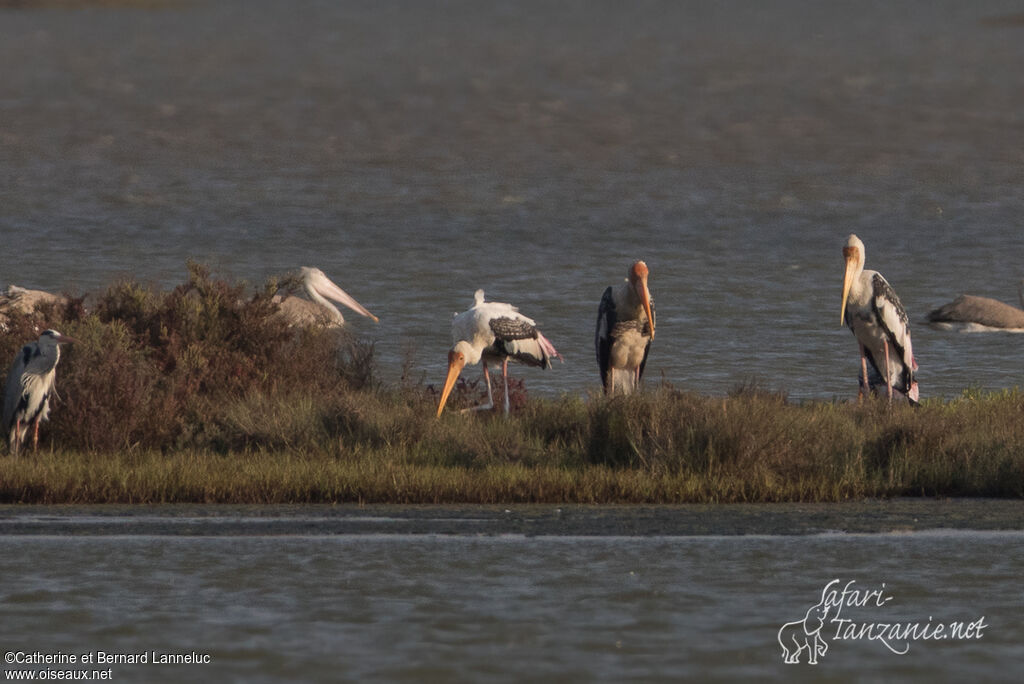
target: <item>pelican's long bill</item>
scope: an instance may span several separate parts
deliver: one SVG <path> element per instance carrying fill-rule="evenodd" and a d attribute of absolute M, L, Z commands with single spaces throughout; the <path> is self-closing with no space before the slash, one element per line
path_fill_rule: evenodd
<path fill-rule="evenodd" d="M 440 400 L 436 416 L 439 418 L 444 408 L 447 399 L 455 383 L 466 363 L 465 355 L 461 352 L 451 350 L 448 355 L 448 371 Z"/>
<path fill-rule="evenodd" d="M 843 252 L 846 264 L 842 295 L 841 316 L 841 325 L 845 325 L 845 310 L 850 291 L 857 275 L 858 257 L 856 247 L 850 246 L 843 247 Z"/>
<path fill-rule="evenodd" d="M 362 315 L 372 319 L 375 322 L 379 322 L 379 319 L 341 288 L 320 272 L 321 277 L 310 279 L 309 286 L 323 297 L 330 299 L 343 305 Z"/>

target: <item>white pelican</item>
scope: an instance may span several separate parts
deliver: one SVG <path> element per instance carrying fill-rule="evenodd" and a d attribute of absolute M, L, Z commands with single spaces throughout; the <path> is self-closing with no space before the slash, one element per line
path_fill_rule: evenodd
<path fill-rule="evenodd" d="M 312 301 L 293 296 L 287 296 L 279 299 L 275 297 L 282 315 L 293 325 L 304 327 L 316 324 L 324 324 L 328 327 L 335 328 L 344 325 L 344 318 L 339 310 L 330 300 L 341 304 L 378 323 L 378 318 L 371 313 L 326 276 L 318 267 L 301 267 L 299 271 L 299 277 L 303 288 Z"/>
<path fill-rule="evenodd" d="M 931 311 L 927 316 L 927 321 L 931 327 L 943 330 L 953 330 L 963 332 L 982 332 L 993 331 L 1024 332 L 1024 311 L 1013 306 L 991 298 L 968 295 L 961 295 L 953 301 Z M 1024 281 L 1021 281 L 1018 294 L 1023 307 L 1024 305 Z"/>
<path fill-rule="evenodd" d="M 615 387 L 616 371 L 625 372 L 621 384 L 627 394 L 639 386 L 655 331 L 655 321 L 651 295 L 647 284 L 649 271 L 644 261 L 636 261 L 629 270 L 627 282 L 616 287 L 610 286 L 605 290 L 599 306 L 595 338 L 596 353 L 602 381 L 606 394 L 612 394 Z"/>
<path fill-rule="evenodd" d="M 907 315 L 895 292 L 881 274 L 872 270 L 864 270 L 865 252 L 863 242 L 855 235 L 851 234 L 843 250 L 846 264 L 842 298 L 841 324 L 846 323 L 853 332 L 859 343 L 862 374 L 861 394 L 872 386 L 868 376 L 867 360 L 886 386 L 888 397 L 891 403 L 894 389 L 904 393 L 912 403 L 917 403 L 919 398 L 918 385 L 914 378 L 917 367 L 913 354 Z"/>
<path fill-rule="evenodd" d="M 488 393 L 488 404 L 477 406 L 472 410 L 486 410 L 494 407 L 488 364 L 501 362 L 504 385 L 504 413 L 510 413 L 507 366 L 510 359 L 533 366 L 551 368 L 551 358 L 562 358 L 551 343 L 538 330 L 534 321 L 518 312 L 517 308 L 507 303 L 485 302 L 483 289 L 475 291 L 475 304 L 466 311 L 455 316 L 452 323 L 453 346 L 448 355 L 448 371 L 437 412 L 437 418 L 441 415 L 451 390 L 464 367 L 483 360 L 483 371 Z"/>
<path fill-rule="evenodd" d="M 10 452 L 16 456 L 24 441 L 29 427 L 33 426 L 33 450 L 37 449 L 39 424 L 48 417 L 50 396 L 54 393 L 56 367 L 60 358 L 59 344 L 74 342 L 73 338 L 67 337 L 54 330 L 45 330 L 36 341 L 25 345 L 16 356 L 8 374 L 5 387 L 2 420 L 2 430 L 9 435 Z"/>
<path fill-rule="evenodd" d="M 26 314 L 32 314 L 40 306 L 51 304 L 55 306 L 65 306 L 70 302 L 66 297 L 38 290 L 31 290 L 11 284 L 4 293 L 0 294 L 0 332 L 8 330 L 9 315 L 14 312 Z"/>

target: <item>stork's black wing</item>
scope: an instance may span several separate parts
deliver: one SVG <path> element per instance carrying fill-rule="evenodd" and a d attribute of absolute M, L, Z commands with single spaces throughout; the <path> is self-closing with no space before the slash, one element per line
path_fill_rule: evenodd
<path fill-rule="evenodd" d="M 893 347 L 893 353 L 903 368 L 901 383 L 897 388 L 903 391 L 908 391 L 914 382 L 913 360 L 908 358 L 906 351 L 910 343 L 909 318 L 898 296 L 888 282 L 879 274 L 875 274 L 872 280 L 873 294 L 873 309 L 881 328 L 886 332 L 889 342 Z M 884 367 L 884 359 L 872 360 L 877 368 Z"/>
<path fill-rule="evenodd" d="M 498 342 L 508 342 L 525 339 L 535 339 L 537 336 L 537 331 L 535 326 L 525 320 L 511 317 L 497 317 L 489 319 L 489 326 Z"/>
<path fill-rule="evenodd" d="M 550 359 L 540 339 L 541 336 L 535 325 L 531 321 L 513 317 L 499 317 L 490 319 L 489 325 L 496 338 L 489 349 L 484 352 L 485 356 L 491 355 L 499 357 L 505 357 L 527 365 L 546 368 L 550 368 Z"/>
<path fill-rule="evenodd" d="M 612 335 L 618 320 L 616 309 L 613 297 L 613 289 L 610 285 L 604 293 L 599 306 L 595 335 L 595 349 L 603 386 L 607 389 L 607 380 L 610 363 L 611 348 L 613 340 Z"/>

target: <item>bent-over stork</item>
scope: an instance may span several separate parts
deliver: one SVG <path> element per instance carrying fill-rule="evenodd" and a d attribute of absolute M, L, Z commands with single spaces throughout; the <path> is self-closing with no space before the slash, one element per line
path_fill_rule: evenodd
<path fill-rule="evenodd" d="M 655 331 L 655 321 L 652 300 L 647 284 L 649 271 L 644 261 L 637 261 L 629 269 L 627 282 L 617 286 L 609 286 L 604 293 L 599 306 L 595 336 L 595 348 L 605 394 L 613 394 L 616 382 L 616 371 L 623 373 L 621 385 L 627 394 L 637 389 L 644 370 Z"/>
<path fill-rule="evenodd" d="M 43 332 L 37 341 L 26 344 L 14 359 L 6 380 L 2 418 L 3 433 L 8 434 L 11 453 L 17 455 L 31 425 L 33 429 L 33 451 L 38 447 L 39 423 L 48 418 L 50 397 L 55 391 L 56 367 L 60 358 L 59 344 L 76 341 L 51 329 Z"/>
<path fill-rule="evenodd" d="M 547 369 L 551 367 L 551 358 L 562 358 L 554 347 L 537 328 L 534 321 L 520 313 L 516 307 L 506 303 L 484 302 L 484 290 L 476 290 L 474 305 L 466 311 L 455 316 L 452 323 L 453 346 L 448 355 L 448 372 L 437 410 L 437 418 L 441 415 L 451 390 L 464 367 L 483 361 L 483 372 L 488 394 L 488 404 L 477 406 L 472 410 L 486 410 L 494 407 L 488 364 L 501 362 L 504 385 L 504 411 L 507 416 L 510 407 L 507 368 L 509 360 Z"/>
<path fill-rule="evenodd" d="M 343 305 L 377 322 L 378 318 L 371 313 L 326 276 L 318 267 L 301 267 L 298 274 L 303 288 L 312 302 L 293 296 L 287 296 L 277 301 L 282 314 L 291 325 L 306 326 L 323 323 L 332 328 L 341 327 L 344 323 L 344 318 L 339 310 L 329 299 Z"/>
<path fill-rule="evenodd" d="M 846 265 L 842 298 L 841 324 L 845 323 L 853 332 L 859 344 L 862 375 L 860 396 L 872 386 L 868 376 L 867 361 L 885 384 L 890 403 L 895 389 L 905 394 L 911 403 L 917 403 L 919 398 L 918 384 L 915 380 L 916 363 L 913 354 L 907 315 L 896 293 L 881 274 L 872 270 L 864 270 L 865 252 L 863 242 L 855 235 L 851 234 L 843 250 Z"/>

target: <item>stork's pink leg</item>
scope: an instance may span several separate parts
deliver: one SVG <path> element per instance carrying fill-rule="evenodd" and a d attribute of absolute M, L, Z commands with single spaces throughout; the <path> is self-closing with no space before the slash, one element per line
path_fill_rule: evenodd
<path fill-rule="evenodd" d="M 33 437 L 33 452 L 36 452 L 38 449 L 38 439 L 39 431 L 40 417 L 37 417 L 34 422 Z"/>
<path fill-rule="evenodd" d="M 507 368 L 508 364 L 508 358 L 504 357 L 502 365 L 502 373 L 504 384 L 504 412 L 506 416 L 509 414 L 510 410 L 509 390 Z"/>
<path fill-rule="evenodd" d="M 489 373 L 488 365 L 485 360 L 483 363 L 483 371 L 488 397 L 488 404 L 476 408 L 480 410 L 487 410 L 492 409 L 494 405 L 492 393 L 491 381 Z"/>
<path fill-rule="evenodd" d="M 865 391 L 869 391 L 869 383 L 866 362 L 866 356 L 863 344 L 859 344 L 860 358 L 862 369 L 862 373 L 863 383 L 859 386 L 858 399 L 859 401 L 863 399 Z"/>
<path fill-rule="evenodd" d="M 17 418 L 15 422 L 15 426 L 13 436 L 10 443 L 12 454 L 16 457 L 20 451 L 21 419 Z"/>
<path fill-rule="evenodd" d="M 483 361 L 483 376 L 487 388 L 488 398 L 488 403 L 467 408 L 460 411 L 463 413 L 470 411 L 489 410 L 493 408 L 493 399 L 489 371 L 487 363 Z"/>
<path fill-rule="evenodd" d="M 888 399 L 891 406 L 893 396 L 893 392 L 891 380 L 891 376 L 889 370 L 889 346 L 887 340 L 884 342 L 885 358 L 885 371 Z"/>

